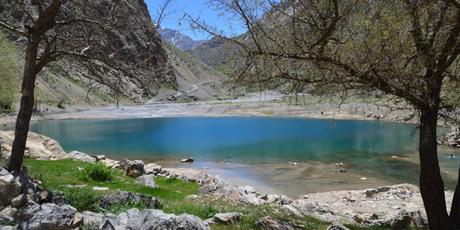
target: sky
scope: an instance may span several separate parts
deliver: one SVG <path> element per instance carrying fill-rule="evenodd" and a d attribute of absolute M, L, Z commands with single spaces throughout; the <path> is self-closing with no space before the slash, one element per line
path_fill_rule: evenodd
<path fill-rule="evenodd" d="M 184 34 L 190 37 L 194 40 L 207 40 L 211 38 L 209 34 L 199 32 L 191 28 L 189 22 L 182 20 L 185 13 L 189 14 L 196 18 L 199 18 L 207 24 L 220 29 L 225 35 L 238 35 L 245 32 L 244 27 L 236 28 L 229 25 L 234 25 L 238 24 L 228 20 L 229 17 L 208 4 L 210 0 L 173 0 L 173 1 L 169 9 L 170 15 L 168 15 L 162 23 L 160 27 L 178 30 Z M 148 6 L 150 14 L 154 21 L 157 17 L 157 12 L 164 0 L 145 0 Z"/>

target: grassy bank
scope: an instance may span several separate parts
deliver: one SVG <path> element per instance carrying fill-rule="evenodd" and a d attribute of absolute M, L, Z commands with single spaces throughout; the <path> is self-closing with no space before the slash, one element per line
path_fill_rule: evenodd
<path fill-rule="evenodd" d="M 168 213 L 180 214 L 187 213 L 198 216 L 203 219 L 207 219 L 220 212 L 239 212 L 243 213 L 243 217 L 239 223 L 231 225 L 213 225 L 211 229 L 258 229 L 255 223 L 258 218 L 265 216 L 269 216 L 280 221 L 288 221 L 303 225 L 308 229 L 326 229 L 329 224 L 310 217 L 302 218 L 290 215 L 273 206 L 247 206 L 209 197 L 205 197 L 194 200 L 189 200 L 185 197 L 189 195 L 198 194 L 199 186 L 195 183 L 187 182 L 177 179 L 169 179 L 162 177 L 157 177 L 155 181 L 159 188 L 152 188 L 140 185 L 135 183 L 134 179 L 124 176 L 122 170 L 97 169 L 97 176 L 92 175 L 88 176 L 88 168 L 92 169 L 95 166 L 84 162 L 67 159 L 56 161 L 49 161 L 27 160 L 26 163 L 30 176 L 43 182 L 43 187 L 54 192 L 62 192 L 72 205 L 80 211 L 88 210 L 98 212 L 105 212 L 118 213 L 134 207 L 142 209 L 143 205 L 136 205 L 128 204 L 120 206 L 113 206 L 106 209 L 101 209 L 98 204 L 101 196 L 119 191 L 123 191 L 134 192 L 155 197 L 161 200 L 163 204 L 162 210 Z M 107 191 L 94 191 L 93 186 L 102 187 L 108 187 Z M 360 229 L 359 227 L 349 226 L 353 229 Z M 109 170 L 107 176 L 105 170 Z M 99 178 L 95 181 L 91 178 Z"/>

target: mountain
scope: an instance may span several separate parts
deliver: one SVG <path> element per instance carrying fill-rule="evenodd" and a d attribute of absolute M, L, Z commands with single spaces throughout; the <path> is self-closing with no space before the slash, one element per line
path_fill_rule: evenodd
<path fill-rule="evenodd" d="M 159 31 L 163 39 L 171 43 L 181 50 L 184 51 L 190 50 L 195 48 L 204 42 L 206 42 L 204 40 L 196 41 L 186 35 L 185 35 L 180 32 L 179 31 L 166 28 L 160 28 Z"/>
<path fill-rule="evenodd" d="M 156 99 L 160 101 L 186 101 L 207 100 L 223 98 L 231 94 L 229 90 L 230 88 L 228 80 L 226 76 L 210 67 L 190 54 L 181 50 L 172 44 L 170 43 L 165 43 L 164 46 L 176 80 L 178 87 L 175 91 L 163 92 L 163 95 L 160 94 Z"/>
<path fill-rule="evenodd" d="M 111 58 L 111 64 L 118 67 L 123 66 L 136 66 L 135 73 L 135 78 L 126 76 L 125 73 L 117 70 L 105 71 L 102 63 L 95 62 L 91 64 L 90 69 L 84 68 L 78 60 L 70 56 L 52 63 L 40 73 L 37 82 L 37 103 L 57 104 L 63 101 L 69 104 L 98 104 L 113 103 L 115 98 L 122 97 L 123 101 L 136 102 L 142 102 L 154 96 L 163 88 L 177 88 L 177 83 L 166 53 L 160 34 L 154 25 L 144 1 L 97 0 L 93 1 L 66 1 L 60 12 L 60 17 L 67 18 L 98 18 L 108 13 L 112 9 L 117 9 L 117 20 L 129 23 L 131 25 L 129 29 L 121 27 L 114 27 L 100 36 L 96 37 L 104 47 L 89 51 L 105 54 Z M 19 28 L 31 23 L 29 10 L 34 14 L 37 9 L 29 2 L 20 3 L 16 1 L 1 1 L 0 18 Z M 23 64 L 24 56 L 24 40 L 6 31 L 0 31 L 6 33 L 9 39 L 16 44 L 20 55 L 18 62 Z M 66 28 L 66 33 L 79 35 L 78 28 Z M 117 95 L 111 89 L 115 83 L 119 93 L 124 95 Z M 99 70 L 103 74 L 92 74 Z"/>
<path fill-rule="evenodd" d="M 231 61 L 239 56 L 239 46 L 231 42 L 217 37 L 212 38 L 212 39 L 201 44 L 194 49 L 187 51 L 192 55 L 204 63 L 210 66 L 223 73 L 226 73 L 231 67 Z"/>

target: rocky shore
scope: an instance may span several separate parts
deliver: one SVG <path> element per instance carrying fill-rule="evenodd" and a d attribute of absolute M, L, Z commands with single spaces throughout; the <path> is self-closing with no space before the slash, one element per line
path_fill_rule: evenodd
<path fill-rule="evenodd" d="M 178 178 L 186 181 L 199 183 L 200 189 L 199 195 L 191 195 L 189 199 L 211 198 L 228 200 L 236 204 L 251 206 L 268 205 L 277 207 L 287 213 L 302 217 L 307 216 L 312 216 L 328 222 L 364 225 L 389 225 L 399 229 L 412 225 L 418 227 L 426 227 L 427 221 L 420 193 L 416 186 L 407 184 L 388 186 L 363 190 L 340 191 L 310 194 L 305 194 L 301 199 L 292 199 L 284 195 L 266 194 L 260 193 L 250 186 L 238 186 L 228 182 L 217 175 L 211 175 L 204 169 L 174 168 L 165 168 L 154 163 L 145 164 L 138 160 L 114 160 L 101 156 L 92 156 L 76 151 L 66 154 L 55 140 L 30 132 L 27 150 L 27 157 L 36 159 L 51 160 L 70 158 L 91 163 L 100 162 L 109 167 L 124 170 L 125 175 L 136 178 L 137 182 L 147 186 L 155 187 L 155 178 L 159 176 L 169 178 Z M 162 203 L 152 197 L 147 200 L 151 209 L 142 210 L 136 209 L 131 209 L 118 215 L 87 212 L 79 213 L 65 202 L 65 198 L 45 190 L 39 189 L 40 181 L 30 179 L 25 175 L 14 176 L 1 168 L 0 179 L 0 225 L 7 226 L 0 229 L 69 229 L 81 226 L 92 226 L 96 229 L 148 229 L 148 226 L 161 226 L 161 229 L 209 229 L 209 224 L 218 221 L 230 221 L 241 213 L 225 214 L 203 221 L 196 217 L 186 214 L 177 216 L 156 210 Z M 116 195 L 106 198 L 105 202 L 134 201 L 139 202 L 148 198 L 134 194 L 122 192 Z M 12 139 L 12 132 L 2 132 L 0 134 L 2 158 L 7 158 Z M 259 226 L 265 226 L 264 229 L 295 229 L 293 225 L 288 228 L 276 228 L 272 226 L 286 226 L 290 223 L 280 223 L 268 218 L 258 220 Z M 449 203 L 452 199 L 453 193 L 447 190 L 446 196 Z"/>

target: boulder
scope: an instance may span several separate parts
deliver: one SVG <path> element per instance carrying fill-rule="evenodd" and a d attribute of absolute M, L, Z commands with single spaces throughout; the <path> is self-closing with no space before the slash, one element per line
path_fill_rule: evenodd
<path fill-rule="evenodd" d="M 59 144 L 56 140 L 50 138 L 33 132 L 29 132 L 28 134 L 26 150 L 25 155 L 30 158 L 44 160 L 51 160 L 64 159 L 67 155 L 66 153 Z M 8 158 L 10 154 L 13 141 L 14 137 L 14 131 L 0 131 L 0 139 L 2 139 L 4 143 L 2 146 L 2 158 Z"/>
<path fill-rule="evenodd" d="M 154 163 L 149 163 L 144 166 L 145 174 L 157 174 L 161 172 L 162 166 L 159 165 Z"/>
<path fill-rule="evenodd" d="M 87 154 L 82 152 L 77 151 L 73 151 L 68 154 L 68 158 L 72 158 L 73 159 L 82 161 L 90 163 L 92 163 L 96 162 L 96 158 L 94 158 Z"/>
<path fill-rule="evenodd" d="M 245 194 L 256 193 L 255 187 L 254 189 L 252 186 L 241 186 L 239 187 L 240 189 L 240 193 Z"/>
<path fill-rule="evenodd" d="M 136 183 L 149 187 L 153 188 L 157 188 L 158 187 L 154 181 L 155 177 L 153 174 L 149 174 L 147 175 L 143 175 L 136 178 Z"/>
<path fill-rule="evenodd" d="M 24 206 L 27 202 L 27 195 L 23 194 L 21 194 L 11 200 L 11 206 L 17 208 Z"/>
<path fill-rule="evenodd" d="M 128 203 L 137 205 L 139 204 L 143 204 L 150 208 L 154 209 L 161 208 L 163 205 L 157 198 L 140 194 L 129 192 L 121 191 L 117 192 L 118 193 L 103 196 L 100 201 L 100 207 L 106 209 L 113 205 L 121 205 L 126 204 Z"/>
<path fill-rule="evenodd" d="M 121 162 L 120 160 L 120 165 L 125 171 L 125 175 L 128 176 L 135 178 L 136 178 L 144 174 L 145 173 L 143 161 L 139 160 L 129 161 L 131 160 L 122 160 Z"/>
<path fill-rule="evenodd" d="M 59 206 L 55 204 L 44 204 L 40 205 L 31 203 L 28 207 L 18 212 L 20 216 L 16 220 L 19 224 L 19 229 L 35 229 L 39 230 L 52 229 L 73 229 L 79 226 L 80 223 L 75 223 L 74 220 L 76 212 L 76 209 L 68 205 Z"/>
<path fill-rule="evenodd" d="M 5 176 L 10 174 L 9 171 L 2 167 L 0 167 L 0 176 Z"/>
<path fill-rule="evenodd" d="M 109 159 L 105 159 L 98 161 L 102 163 L 105 165 L 110 168 L 121 168 L 120 163 L 120 162 L 115 160 Z"/>
<path fill-rule="evenodd" d="M 82 220 L 83 224 L 86 226 L 92 226 L 98 229 L 137 229 L 141 230 L 148 229 L 175 230 L 181 230 L 185 229 L 190 230 L 208 230 L 210 229 L 209 225 L 197 217 L 187 214 L 178 215 L 166 214 L 160 210 L 155 210 L 147 209 L 143 210 L 131 209 L 117 215 L 109 214 L 103 215 L 90 212 L 85 212 L 78 215 Z"/>
<path fill-rule="evenodd" d="M 391 228 L 397 230 L 409 229 L 409 227 L 412 221 L 412 217 L 411 214 L 404 210 L 401 210 L 398 214 L 391 222 Z"/>
<path fill-rule="evenodd" d="M 346 227 L 341 224 L 336 222 L 337 223 L 332 223 L 332 224 L 328 226 L 327 230 L 348 230 L 350 229 Z"/>
<path fill-rule="evenodd" d="M 22 186 L 20 182 L 12 175 L 10 174 L 6 174 L 8 175 L 0 176 L 0 209 L 1 209 L 11 204 L 12 199 L 20 195 L 22 191 Z"/>
<path fill-rule="evenodd" d="M 96 161 L 101 161 L 106 159 L 106 156 L 104 155 L 96 155 L 92 157 L 96 159 Z"/>
<path fill-rule="evenodd" d="M 190 163 L 194 162 L 194 159 L 190 157 L 191 158 L 185 158 L 180 161 L 183 163 Z"/>
<path fill-rule="evenodd" d="M 75 219 L 81 220 L 83 226 L 84 226 L 88 229 L 100 229 L 100 228 L 104 223 L 105 216 L 101 213 L 96 213 L 88 211 L 84 211 L 83 213 L 76 213 Z"/>
<path fill-rule="evenodd" d="M 238 212 L 229 212 L 227 213 L 219 213 L 215 214 L 213 218 L 213 222 L 223 224 L 233 224 L 239 221 L 242 215 L 242 213 Z"/>
<path fill-rule="evenodd" d="M 259 205 L 263 203 L 264 203 L 264 201 L 260 199 L 254 194 L 251 193 L 251 194 L 242 195 L 240 198 L 240 202 L 245 203 L 243 204 L 254 205 Z"/>
<path fill-rule="evenodd" d="M 307 229 L 303 226 L 299 225 L 293 223 L 285 222 L 282 223 L 268 216 L 266 216 L 261 218 L 256 221 L 256 225 L 260 227 L 261 229 L 266 230 L 302 230 Z"/>
<path fill-rule="evenodd" d="M 284 205 L 280 208 L 282 208 L 282 210 L 288 213 L 291 213 L 299 217 L 303 217 L 302 213 L 298 209 L 291 205 Z"/>

